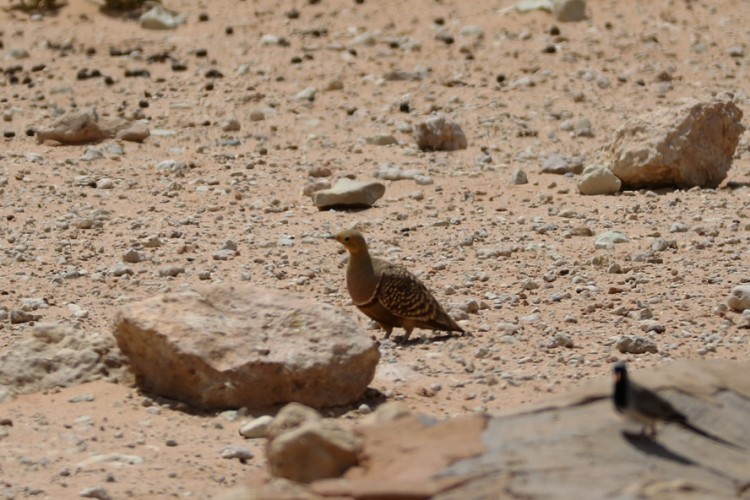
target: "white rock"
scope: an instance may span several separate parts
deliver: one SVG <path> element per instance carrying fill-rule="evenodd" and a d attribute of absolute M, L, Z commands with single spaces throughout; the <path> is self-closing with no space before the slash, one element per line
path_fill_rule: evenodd
<path fill-rule="evenodd" d="M 312 195 L 313 203 L 317 208 L 329 208 L 334 206 L 365 207 L 372 206 L 376 201 L 382 197 L 386 189 L 384 184 L 375 181 L 371 182 L 358 181 L 345 178 L 341 178 L 332 188 L 315 191 Z"/>
<path fill-rule="evenodd" d="M 113 189 L 115 185 L 114 186 L 114 181 L 110 178 L 105 177 L 98 180 L 96 184 L 96 188 L 99 189 Z"/>
<path fill-rule="evenodd" d="M 295 95 L 294 99 L 298 101 L 314 101 L 316 93 L 316 89 L 312 87 L 307 87 Z"/>
<path fill-rule="evenodd" d="M 625 243 L 630 241 L 628 237 L 620 232 L 614 231 L 607 231 L 603 233 L 596 237 L 595 246 L 597 248 L 604 248 L 609 249 L 613 248 L 615 244 Z"/>
<path fill-rule="evenodd" d="M 745 128 L 742 124 L 743 111 L 727 96 L 701 101 L 694 100 L 682 106 L 658 109 L 647 115 L 630 119 L 615 132 L 614 139 L 609 149 L 611 169 L 624 185 L 635 188 L 650 188 L 667 186 L 690 187 L 716 187 L 725 179 L 730 168 L 739 139 Z"/>
<path fill-rule="evenodd" d="M 440 114 L 428 118 L 424 121 L 418 124 L 415 133 L 415 140 L 419 149 L 425 151 L 452 151 L 460 149 L 466 149 L 468 145 L 467 139 L 460 125 L 450 118 L 444 115 Z"/>
<path fill-rule="evenodd" d="M 139 20 L 141 28 L 155 30 L 161 30 L 174 29 L 185 22 L 185 16 L 173 12 L 166 9 L 160 4 L 157 3 L 148 11 L 141 15 Z"/>
<path fill-rule="evenodd" d="M 239 432 L 243 437 L 251 439 L 254 438 L 264 438 L 267 434 L 269 424 L 274 420 L 270 415 L 264 415 L 246 423 L 240 428 Z"/>
<path fill-rule="evenodd" d="M 603 165 L 596 164 L 586 167 L 577 182 L 577 186 L 580 193 L 584 195 L 595 195 L 612 194 L 618 192 L 621 187 L 621 181 L 612 173 L 610 169 Z"/>
<path fill-rule="evenodd" d="M 737 311 L 742 311 L 746 309 L 750 309 L 750 285 L 738 285 L 733 288 L 727 300 L 727 305 Z"/>

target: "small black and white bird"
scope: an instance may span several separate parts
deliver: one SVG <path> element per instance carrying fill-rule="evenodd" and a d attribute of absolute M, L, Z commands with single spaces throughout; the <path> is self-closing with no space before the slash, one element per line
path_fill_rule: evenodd
<path fill-rule="evenodd" d="M 675 409 L 671 404 L 656 393 L 629 380 L 627 368 L 625 362 L 619 362 L 614 365 L 614 380 L 615 378 L 613 397 L 614 405 L 617 411 L 644 425 L 641 433 L 645 434 L 647 430 L 650 437 L 656 436 L 656 423 L 660 421 L 677 423 L 692 429 L 685 415 Z"/>
<path fill-rule="evenodd" d="M 676 423 L 700 435 L 720 443 L 739 449 L 744 448 L 698 428 L 688 422 L 686 415 L 678 411 L 666 400 L 653 391 L 629 380 L 627 368 L 625 362 L 619 362 L 614 365 L 614 381 L 613 402 L 617 411 L 629 417 L 643 425 L 642 434 L 654 438 L 656 434 L 656 426 L 657 422 Z"/>

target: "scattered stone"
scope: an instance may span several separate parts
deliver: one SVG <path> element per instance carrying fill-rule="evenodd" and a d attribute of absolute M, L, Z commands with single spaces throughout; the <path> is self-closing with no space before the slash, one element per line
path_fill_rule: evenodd
<path fill-rule="evenodd" d="M 11 310 L 9 315 L 11 324 L 20 324 L 33 322 L 41 319 L 41 315 L 32 314 L 23 310 L 15 310 Z"/>
<path fill-rule="evenodd" d="M 628 237 L 620 232 L 614 231 L 607 231 L 603 233 L 596 237 L 595 246 L 597 248 L 610 249 L 614 248 L 614 244 L 626 243 L 630 241 Z"/>
<path fill-rule="evenodd" d="M 425 175 L 420 170 L 403 170 L 395 164 L 389 163 L 382 163 L 373 174 L 375 178 L 392 181 L 403 180 L 416 180 L 417 177 Z"/>
<path fill-rule="evenodd" d="M 419 149 L 425 151 L 451 151 L 467 148 L 468 143 L 463 131 L 457 123 L 445 115 L 435 115 L 418 124 L 415 131 L 415 139 Z"/>
<path fill-rule="evenodd" d="M 158 273 L 160 277 L 176 277 L 185 272 L 185 267 L 178 265 L 169 265 L 159 269 Z"/>
<path fill-rule="evenodd" d="M 239 432 L 243 437 L 251 439 L 254 438 L 263 438 L 267 436 L 268 428 L 273 419 L 270 415 L 264 415 L 246 423 L 240 428 Z"/>
<path fill-rule="evenodd" d="M 51 126 L 35 130 L 37 142 L 41 143 L 47 140 L 51 140 L 59 142 L 63 144 L 77 144 L 99 142 L 109 137 L 108 134 L 100 127 L 98 116 L 95 112 L 80 112 L 76 111 L 67 114 L 54 121 Z"/>
<path fill-rule="evenodd" d="M 379 134 L 365 138 L 365 143 L 372 145 L 382 146 L 397 145 L 398 143 L 397 139 L 391 135 Z"/>
<path fill-rule="evenodd" d="M 70 398 L 69 398 L 68 402 L 72 403 L 91 402 L 95 401 L 95 396 L 91 394 L 80 394 L 82 395 L 77 395 Z"/>
<path fill-rule="evenodd" d="M 612 171 L 626 186 L 634 188 L 652 188 L 668 186 L 687 188 L 695 186 L 706 187 L 716 187 L 725 179 L 744 128 L 741 122 L 744 113 L 727 96 L 703 101 L 692 101 L 680 107 L 659 109 L 645 116 L 632 118 L 616 131 L 609 150 Z"/>
<path fill-rule="evenodd" d="M 510 183 L 514 185 L 519 185 L 528 184 L 528 179 L 527 175 L 525 171 L 521 169 L 516 169 L 511 173 Z"/>
<path fill-rule="evenodd" d="M 563 22 L 576 22 L 586 19 L 586 0 L 552 0 L 552 14 L 556 20 Z"/>
<path fill-rule="evenodd" d="M 575 347 L 575 344 L 571 337 L 565 333 L 559 332 L 548 342 L 547 347 L 550 348 L 555 348 L 560 347 L 571 348 Z"/>
<path fill-rule="evenodd" d="M 317 191 L 330 189 L 332 186 L 330 181 L 327 179 L 314 178 L 316 179 L 309 180 L 304 186 L 303 189 L 303 195 L 312 197 L 315 192 Z"/>
<path fill-rule="evenodd" d="M 150 136 L 150 131 L 147 125 L 140 121 L 135 121 L 125 125 L 117 131 L 115 136 L 116 138 L 124 141 L 141 143 Z"/>
<path fill-rule="evenodd" d="M 584 195 L 596 195 L 613 194 L 619 191 L 621 187 L 621 182 L 606 166 L 596 164 L 587 166 L 583 172 L 577 182 L 577 186 L 580 193 Z"/>
<path fill-rule="evenodd" d="M 358 463 L 358 457 L 362 447 L 360 439 L 350 432 L 342 429 L 332 420 L 323 420 L 320 416 L 314 417 L 307 415 L 300 416 L 298 405 L 293 403 L 280 411 L 269 430 L 269 441 L 265 449 L 272 476 L 285 478 L 304 483 L 309 483 L 315 480 L 340 477 L 347 470 Z M 293 405 L 291 418 L 286 415 L 287 408 Z"/>
<path fill-rule="evenodd" d="M 81 161 L 91 161 L 98 160 L 104 158 L 104 154 L 100 149 L 96 148 L 86 148 L 83 155 L 80 158 Z"/>
<path fill-rule="evenodd" d="M 344 178 L 338 180 L 332 188 L 328 189 L 317 190 L 312 193 L 313 204 L 317 207 L 321 209 L 336 207 L 370 207 L 385 194 L 385 185 L 377 181 L 370 182 L 358 181 Z"/>
<path fill-rule="evenodd" d="M 115 186 L 113 179 L 104 177 L 106 178 L 104 178 L 99 179 L 96 183 L 96 188 L 99 189 L 113 189 Z"/>
<path fill-rule="evenodd" d="M 576 137 L 594 137 L 593 126 L 589 119 L 585 118 L 581 118 L 574 123 L 574 133 Z"/>
<path fill-rule="evenodd" d="M 379 355 L 376 345 L 343 310 L 289 293 L 247 285 L 217 285 L 193 291 L 166 294 L 126 305 L 117 314 L 114 334 L 123 353 L 129 358 L 132 370 L 146 390 L 205 409 L 239 408 L 257 408 L 290 401 L 299 401 L 316 407 L 348 404 L 362 396 L 373 376 Z"/>
<path fill-rule="evenodd" d="M 227 132 L 235 132 L 241 130 L 241 125 L 239 121 L 235 118 L 228 118 L 230 119 L 223 120 L 220 124 L 222 131 Z"/>
<path fill-rule="evenodd" d="M 727 300 L 727 305 L 734 310 L 739 311 L 750 309 L 750 285 L 738 285 L 733 288 Z"/>
<path fill-rule="evenodd" d="M 339 78 L 334 78 L 329 80 L 324 86 L 324 91 L 334 91 L 343 90 L 344 86 L 343 81 Z"/>
<path fill-rule="evenodd" d="M 263 110 L 255 109 L 250 112 L 250 117 L 249 115 L 250 120 L 254 122 L 261 121 L 265 120 L 266 116 L 264 111 Z"/>
<path fill-rule="evenodd" d="M 104 487 L 88 487 L 80 491 L 79 496 L 86 498 L 95 498 L 99 500 L 111 500 L 111 497 L 108 492 Z"/>
<path fill-rule="evenodd" d="M 123 263 L 118 263 L 109 270 L 110 274 L 115 277 L 130 276 L 134 274 L 134 271 L 128 266 Z"/>
<path fill-rule="evenodd" d="M 77 330 L 60 324 L 42 323 L 36 325 L 28 338 L 15 344 L 13 349 L 0 356 L 0 387 L 11 387 L 15 392 L 26 394 L 61 387 L 68 387 L 95 380 L 130 382 L 131 378 L 128 373 L 125 360 L 117 348 L 112 337 L 91 331 Z"/>
<path fill-rule="evenodd" d="M 62 144 L 75 144 L 96 143 L 113 137 L 117 137 L 123 140 L 129 140 L 140 142 L 148 136 L 148 130 L 145 125 L 139 122 L 130 122 L 120 119 L 101 119 L 95 111 L 88 112 L 72 111 L 55 120 L 50 126 L 36 129 L 36 142 L 55 141 Z"/>
<path fill-rule="evenodd" d="M 541 172 L 562 175 L 570 173 L 575 174 L 580 174 L 583 170 L 583 162 L 579 159 L 564 157 L 557 154 L 551 154 L 543 162 L 541 166 Z"/>
<path fill-rule="evenodd" d="M 650 353 L 656 353 L 658 350 L 655 342 L 646 337 L 629 335 L 624 335 L 617 340 L 616 347 L 621 353 L 637 354 Z"/>
<path fill-rule="evenodd" d="M 742 313 L 742 317 L 744 322 L 744 327 L 746 328 L 750 328 L 750 308 L 747 308 L 749 309 L 745 309 Z M 0 396 L 0 402 L 2 402 L 2 398 Z"/>
<path fill-rule="evenodd" d="M 251 450 L 244 447 L 234 445 L 230 445 L 225 447 L 220 450 L 220 454 L 221 458 L 228 459 L 237 459 L 243 462 L 253 458 L 254 456 Z"/>
<path fill-rule="evenodd" d="M 152 8 L 140 16 L 139 21 L 141 28 L 153 30 L 161 30 L 174 29 L 185 22 L 185 16 L 169 10 L 163 7 L 160 3 L 156 3 Z"/>
<path fill-rule="evenodd" d="M 316 93 L 316 89 L 312 87 L 309 87 L 304 89 L 295 95 L 294 99 L 298 101 L 307 101 L 311 102 L 315 100 Z"/>
<path fill-rule="evenodd" d="M 656 320 L 647 319 L 641 321 L 639 326 L 642 331 L 646 333 L 650 332 L 659 333 L 663 333 L 667 330 L 664 325 Z"/>
<path fill-rule="evenodd" d="M 138 263 L 146 260 L 145 255 L 134 248 L 130 248 L 123 254 L 122 258 L 123 262 L 130 263 Z"/>

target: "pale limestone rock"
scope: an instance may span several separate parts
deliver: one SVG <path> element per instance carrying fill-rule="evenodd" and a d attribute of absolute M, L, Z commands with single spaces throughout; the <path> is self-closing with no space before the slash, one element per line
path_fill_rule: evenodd
<path fill-rule="evenodd" d="M 467 139 L 460 125 L 450 118 L 444 115 L 435 115 L 418 124 L 415 131 L 415 139 L 419 149 L 425 151 L 452 151 L 460 149 L 466 149 L 468 145 Z"/>
<path fill-rule="evenodd" d="M 384 195 L 386 189 L 384 184 L 376 181 L 368 182 L 343 178 L 338 180 L 332 188 L 317 190 L 312 193 L 313 204 L 319 208 L 328 208 L 338 206 L 361 207 L 367 207 L 371 206 Z"/>
<path fill-rule="evenodd" d="M 373 377 L 379 354 L 376 344 L 355 326 L 356 322 L 342 310 L 295 294 L 248 285 L 216 285 L 194 290 L 166 294 L 126 305 L 117 314 L 114 334 L 140 383 L 146 390 L 205 409 L 238 408 L 258 408 L 296 400 L 315 407 L 349 404 L 361 397 Z"/>
<path fill-rule="evenodd" d="M 117 118 L 110 118 L 106 119 L 100 118 L 96 111 L 72 111 L 56 119 L 51 125 L 36 129 L 36 137 L 38 144 L 47 141 L 55 141 L 62 144 L 78 144 L 95 143 L 115 137 L 122 140 L 140 142 L 149 136 L 149 130 L 143 122 L 131 122 Z"/>
<path fill-rule="evenodd" d="M 341 428 L 333 420 L 325 420 L 313 410 L 298 404 L 291 404 L 281 410 L 268 430 L 269 441 L 266 448 L 267 457 L 272 475 L 306 483 L 321 479 L 339 477 L 352 466 L 357 464 L 362 446 L 361 440 L 352 433 Z"/>
<path fill-rule="evenodd" d="M 628 188 L 651 188 L 667 186 L 690 187 L 716 187 L 724 180 L 732 164 L 732 159 L 740 137 L 745 128 L 741 122 L 743 114 L 730 98 L 724 97 L 701 101 L 694 100 L 676 108 L 662 108 L 643 116 L 631 119 L 615 132 L 614 139 L 609 149 L 611 170 Z"/>
<path fill-rule="evenodd" d="M 0 357 L 0 391 L 5 387 L 18 394 L 32 393 L 62 387 L 68 387 L 95 380 L 130 381 L 125 359 L 117 348 L 113 338 L 107 334 L 77 330 L 63 324 L 51 323 L 41 323 L 36 325 L 31 334 Z"/>
<path fill-rule="evenodd" d="M 577 186 L 580 193 L 584 195 L 594 195 L 613 194 L 619 191 L 621 186 L 621 181 L 606 167 L 602 165 L 597 164 L 586 167 L 577 182 Z"/>
<path fill-rule="evenodd" d="M 746 309 L 750 309 L 750 285 L 738 285 L 733 288 L 727 300 L 727 305 L 733 309 L 738 311 L 742 311 Z"/>

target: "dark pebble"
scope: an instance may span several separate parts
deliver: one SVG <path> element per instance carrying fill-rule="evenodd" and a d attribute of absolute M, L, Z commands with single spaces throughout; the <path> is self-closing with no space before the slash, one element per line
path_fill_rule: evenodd
<path fill-rule="evenodd" d="M 139 69 L 135 70 L 126 70 L 125 73 L 125 77 L 150 77 L 150 73 L 148 70 L 142 69 Z"/>
<path fill-rule="evenodd" d="M 206 72 L 205 76 L 208 78 L 223 78 L 224 75 L 218 70 L 216 69 L 211 69 Z"/>
<path fill-rule="evenodd" d="M 202 49 L 197 49 L 195 53 L 196 57 L 206 57 L 207 55 L 207 49 L 201 48 Z"/>
<path fill-rule="evenodd" d="M 174 62 L 170 68 L 174 71 L 186 71 L 187 69 L 187 65 L 183 63 L 175 62 Z"/>
<path fill-rule="evenodd" d="M 209 17 L 207 13 L 203 13 L 199 14 L 199 21 L 201 22 L 205 22 L 209 20 Z"/>
<path fill-rule="evenodd" d="M 234 31 L 233 27 L 230 26 L 225 28 L 225 34 L 227 35 L 231 35 L 235 32 Z"/>
<path fill-rule="evenodd" d="M 14 131 L 4 131 L 2 135 L 6 138 L 12 138 L 16 135 Z"/>

